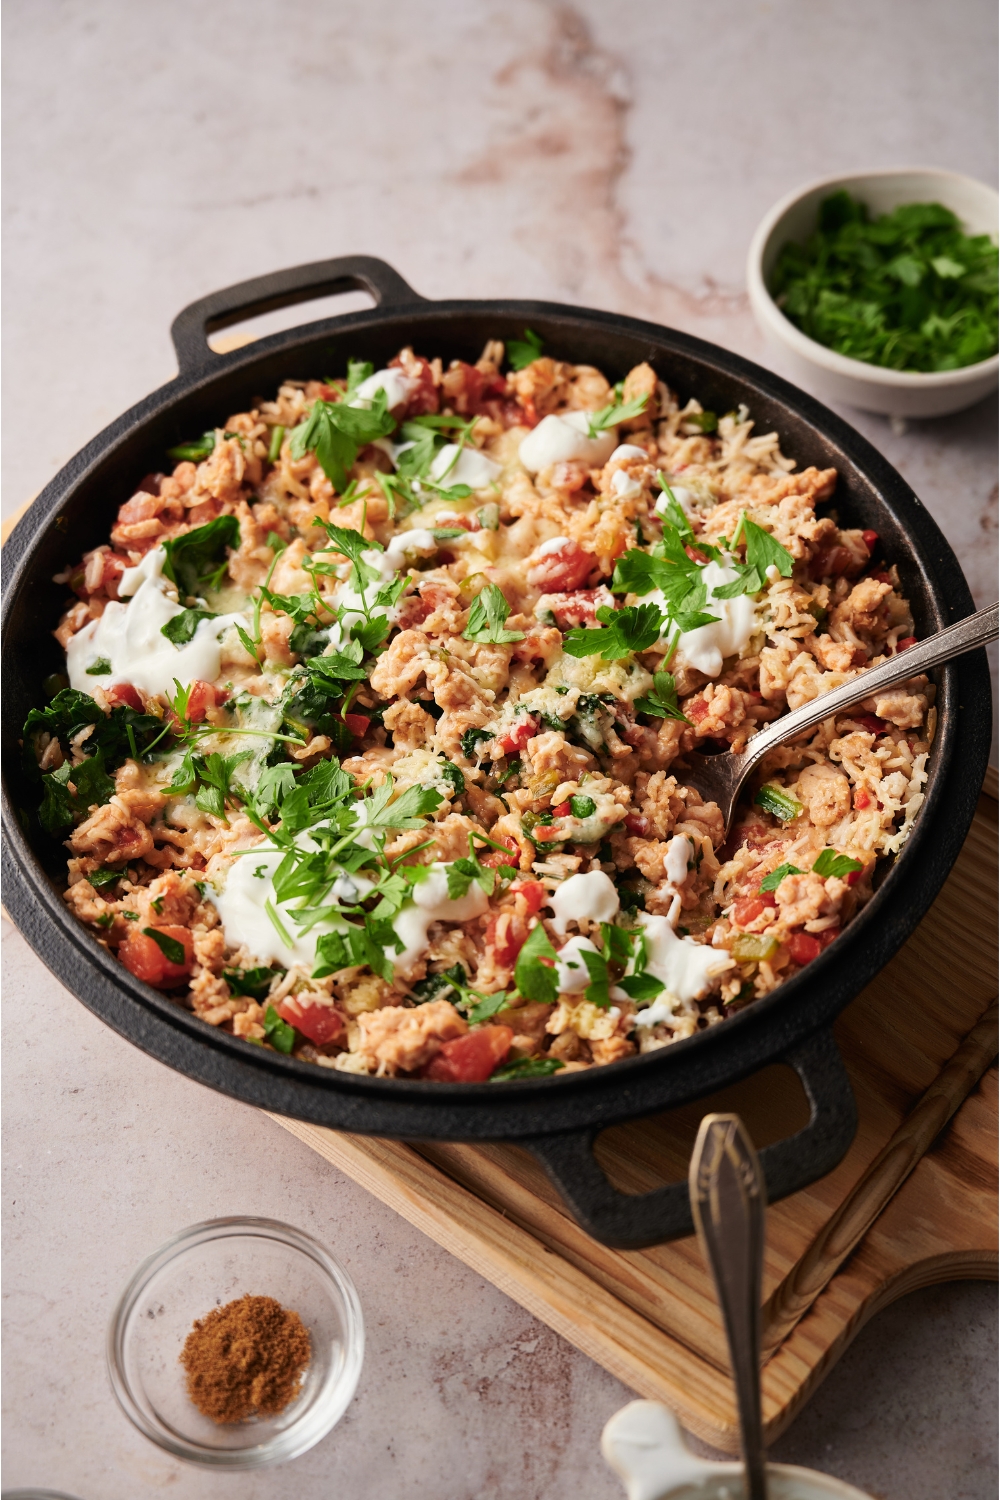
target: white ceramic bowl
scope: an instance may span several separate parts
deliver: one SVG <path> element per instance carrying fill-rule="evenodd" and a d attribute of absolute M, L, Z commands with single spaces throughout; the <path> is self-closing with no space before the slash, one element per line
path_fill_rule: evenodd
<path fill-rule="evenodd" d="M 905 203 L 938 201 L 957 215 L 967 233 L 997 235 L 1000 200 L 995 189 L 961 174 L 930 168 L 886 170 L 828 177 L 792 192 L 772 208 L 755 231 L 748 254 L 747 281 L 752 310 L 783 374 L 824 401 L 834 401 L 899 418 L 935 417 L 962 410 L 997 389 L 1000 355 L 957 370 L 924 373 L 893 370 L 846 357 L 810 339 L 781 312 L 767 289 L 777 255 L 787 241 L 804 241 L 815 228 L 819 203 L 841 188 L 865 202 L 873 214 L 889 212 Z"/>
<path fill-rule="evenodd" d="M 741 1462 L 722 1462 L 703 1459 L 689 1452 L 677 1420 L 663 1404 L 651 1401 L 633 1401 L 616 1413 L 604 1427 L 601 1446 L 604 1458 L 625 1484 L 628 1500 L 745 1500 L 744 1469 Z M 845 1482 L 813 1470 L 785 1464 L 767 1464 L 769 1500 L 872 1500 L 868 1496 Z"/>

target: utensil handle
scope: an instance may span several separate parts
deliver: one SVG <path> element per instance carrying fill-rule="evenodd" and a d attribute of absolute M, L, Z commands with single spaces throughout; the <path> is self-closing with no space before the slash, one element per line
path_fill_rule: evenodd
<path fill-rule="evenodd" d="M 613 1187 L 595 1159 L 592 1149 L 598 1130 L 588 1130 L 548 1135 L 518 1141 L 536 1156 L 582 1227 L 597 1241 L 615 1248 L 634 1249 L 692 1234 L 694 1225 L 686 1182 L 671 1183 L 644 1195 L 627 1195 Z M 803 1188 L 832 1170 L 844 1156 L 857 1130 L 857 1110 L 850 1081 L 831 1031 L 820 1031 L 773 1060 L 793 1066 L 802 1083 L 811 1111 L 808 1124 L 790 1137 L 762 1148 L 758 1155 L 771 1203 Z"/>
<path fill-rule="evenodd" d="M 1000 606 L 995 603 L 937 633 L 878 666 L 865 671 L 842 686 L 820 696 L 778 720 L 751 740 L 745 753 L 749 764 L 755 763 L 775 745 L 786 741 L 795 734 L 817 724 L 858 701 L 996 640 L 1000 629 Z"/>
<path fill-rule="evenodd" d="M 688 1189 L 698 1237 L 712 1273 L 723 1316 L 737 1398 L 747 1485 L 747 1500 L 766 1500 L 765 1457 L 762 1426 L 760 1378 L 761 1305 L 766 1197 L 762 1172 L 754 1147 L 740 1118 L 734 1114 L 710 1114 L 703 1118 L 690 1162 Z"/>
<path fill-rule="evenodd" d="M 181 375 L 221 357 L 209 346 L 207 334 L 246 318 L 317 298 L 355 290 L 366 290 L 374 297 L 377 306 L 406 306 L 426 301 L 388 263 L 370 256 L 346 256 L 289 268 L 227 287 L 189 304 L 177 315 L 170 329 Z"/>

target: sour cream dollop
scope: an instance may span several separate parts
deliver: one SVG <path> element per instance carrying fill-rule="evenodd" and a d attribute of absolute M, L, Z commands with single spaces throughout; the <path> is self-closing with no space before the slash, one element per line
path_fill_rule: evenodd
<path fill-rule="evenodd" d="M 699 580 L 705 584 L 708 595 L 705 611 L 718 617 L 715 622 L 681 634 L 675 661 L 679 665 L 687 665 L 711 677 L 718 677 L 726 657 L 738 655 L 746 648 L 756 628 L 755 604 L 752 596 L 744 594 L 732 599 L 719 599 L 711 597 L 714 589 L 735 581 L 739 575 L 731 568 L 710 560 L 700 571 Z M 666 611 L 666 602 L 661 591 L 657 590 L 644 598 L 642 602 L 653 602 Z"/>
<path fill-rule="evenodd" d="M 521 443 L 519 449 L 520 460 L 530 474 L 536 474 L 556 463 L 579 459 L 593 467 L 602 467 L 610 457 L 616 445 L 616 429 L 612 428 L 602 432 L 592 439 L 589 435 L 589 412 L 574 411 L 561 415 L 550 415 L 544 418 Z"/>
<path fill-rule="evenodd" d="M 663 982 L 664 989 L 651 1005 L 637 1013 L 635 1023 L 638 1028 L 649 1028 L 674 1016 L 678 1004 L 685 1004 L 704 997 L 717 979 L 735 966 L 728 952 L 697 943 L 693 938 L 677 936 L 668 917 L 639 912 L 638 920 L 646 932 L 647 954 L 646 972 Z"/>
<path fill-rule="evenodd" d="M 564 936 L 569 920 L 584 918 L 598 922 L 610 922 L 620 909 L 620 898 L 613 883 L 605 872 L 599 870 L 572 876 L 559 885 L 549 902 L 554 912 L 553 926 L 560 935 Z"/>
<path fill-rule="evenodd" d="M 200 620 L 190 641 L 178 647 L 162 634 L 163 627 L 185 610 L 168 592 L 169 585 L 162 572 L 166 554 L 162 547 L 151 550 L 136 567 L 124 571 L 118 593 L 129 602 L 109 601 L 102 615 L 73 636 L 67 646 L 68 677 L 73 688 L 90 693 L 96 684 L 104 688 L 116 683 L 131 683 L 147 695 L 173 693 L 175 678 L 184 687 L 197 680 L 215 682 L 221 672 L 221 638 L 234 624 L 246 625 L 246 617 L 233 613 Z M 111 664 L 109 671 L 90 674 L 88 669 L 105 660 Z"/>

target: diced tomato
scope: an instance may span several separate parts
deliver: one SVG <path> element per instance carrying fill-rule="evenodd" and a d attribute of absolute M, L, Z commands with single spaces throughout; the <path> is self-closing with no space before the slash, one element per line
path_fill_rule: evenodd
<path fill-rule="evenodd" d="M 863 870 L 859 871 L 855 870 L 855 871 L 848 872 L 844 878 L 845 882 L 848 886 L 853 886 L 859 881 L 864 872 Z"/>
<path fill-rule="evenodd" d="M 860 787 L 855 790 L 853 796 L 853 804 L 855 809 L 860 811 L 865 810 L 871 806 L 873 800 L 871 794 L 866 788 Z"/>
<path fill-rule="evenodd" d="M 571 805 L 569 801 L 566 801 L 550 809 L 554 817 L 565 817 L 571 815 Z"/>
<path fill-rule="evenodd" d="M 416 358 L 414 362 L 419 368 L 416 372 L 416 386 L 408 398 L 403 416 L 409 418 L 430 413 L 436 413 L 439 409 L 439 394 L 434 382 L 433 372 L 429 362 L 422 358 Z M 402 368 L 402 362 L 398 356 L 390 361 L 390 368 L 395 367 Z M 406 371 L 408 376 L 413 377 L 414 369 L 412 363 Z"/>
<path fill-rule="evenodd" d="M 817 935 L 821 948 L 824 949 L 830 945 L 840 934 L 841 930 L 838 925 L 826 929 Z"/>
<path fill-rule="evenodd" d="M 791 934 L 787 941 L 787 945 L 791 954 L 793 961 L 800 966 L 806 965 L 819 955 L 822 950 L 819 940 L 814 936 L 801 931 Z"/>
<path fill-rule="evenodd" d="M 851 718 L 869 732 L 877 735 L 885 732 L 887 725 L 886 721 L 872 714 L 865 713 L 861 714 L 848 711 Z"/>
<path fill-rule="evenodd" d="M 542 882 L 530 880 L 521 882 L 512 887 L 512 891 L 523 897 L 528 907 L 528 915 L 535 915 L 546 902 L 548 898 L 548 893 Z"/>
<path fill-rule="evenodd" d="M 567 593 L 550 594 L 545 597 L 544 607 L 551 611 L 560 629 L 582 626 L 594 626 L 596 622 L 596 609 L 601 606 L 614 607 L 614 598 L 605 586 L 590 590 L 579 590 Z"/>
<path fill-rule="evenodd" d="M 489 919 L 485 935 L 486 944 L 493 948 L 497 964 L 509 967 L 513 965 L 527 937 L 527 927 L 509 907 Z"/>
<path fill-rule="evenodd" d="M 513 1038 L 513 1029 L 504 1025 L 487 1025 L 471 1031 L 444 1044 L 441 1050 L 423 1071 L 424 1078 L 446 1082 L 485 1082 L 507 1058 Z"/>
<path fill-rule="evenodd" d="M 870 576 L 876 581 L 888 584 L 892 584 L 892 579 L 889 573 L 883 570 L 881 571 L 873 572 Z"/>
<path fill-rule="evenodd" d="M 370 717 L 360 714 L 348 713 L 343 716 L 345 724 L 352 735 L 361 739 L 366 734 L 371 722 Z"/>
<path fill-rule="evenodd" d="M 131 930 L 118 950 L 118 957 L 126 968 L 137 978 L 157 988 L 174 988 L 187 979 L 193 959 L 193 938 L 189 929 L 176 925 L 157 925 L 154 929 L 184 946 L 185 962 L 179 965 L 168 959 L 155 940 L 138 927 Z"/>
<path fill-rule="evenodd" d="M 495 869 L 504 864 L 518 866 L 520 857 L 518 847 L 512 839 L 508 838 L 494 841 L 504 844 L 507 853 L 492 849 L 488 852 L 479 856 L 479 861 L 482 866 Z"/>
<path fill-rule="evenodd" d="M 734 918 L 738 926 L 745 927 L 752 923 L 767 909 L 773 909 L 776 905 L 776 898 L 773 892 L 760 892 L 752 896 L 740 898 L 734 903 Z"/>
<path fill-rule="evenodd" d="M 872 553 L 879 538 L 879 534 L 872 530 L 864 530 L 862 533 L 862 539 L 869 553 Z"/>
<path fill-rule="evenodd" d="M 278 1014 L 317 1046 L 336 1040 L 346 1030 L 344 1020 L 334 1008 L 304 1000 L 300 997 L 288 996 L 277 1005 Z"/>
<path fill-rule="evenodd" d="M 626 829 L 632 834 L 642 838 L 648 834 L 650 826 L 648 818 L 638 813 L 629 812 L 624 820 Z"/>
<path fill-rule="evenodd" d="M 210 708 L 215 708 L 225 701 L 228 695 L 224 689 L 218 689 L 213 685 L 203 680 L 197 680 L 192 684 L 188 703 L 187 714 L 191 723 L 200 723 L 205 719 Z"/>
<path fill-rule="evenodd" d="M 126 683 L 124 684 L 113 684 L 107 691 L 107 698 L 112 707 L 122 706 L 129 707 L 142 713 L 143 707 L 142 700 L 137 690 L 133 685 Z"/>
<path fill-rule="evenodd" d="M 519 720 L 508 733 L 501 739 L 500 744 L 506 754 L 518 752 L 536 735 L 540 721 L 534 715 Z"/>
<path fill-rule="evenodd" d="M 702 695 L 688 699 L 684 706 L 684 710 L 688 718 L 698 724 L 708 713 L 708 703 Z"/>
<path fill-rule="evenodd" d="M 690 559 L 700 565 L 708 564 L 709 557 L 690 544 L 685 544 L 684 550 Z"/>
<path fill-rule="evenodd" d="M 594 554 L 584 551 L 576 542 L 567 540 L 559 550 L 543 554 L 529 571 L 527 580 L 532 586 L 541 588 L 548 592 L 567 592 L 579 589 L 597 566 L 597 560 Z"/>
<path fill-rule="evenodd" d="M 908 649 L 917 643 L 917 638 L 914 636 L 907 636 L 897 640 L 896 647 L 897 653 Z"/>

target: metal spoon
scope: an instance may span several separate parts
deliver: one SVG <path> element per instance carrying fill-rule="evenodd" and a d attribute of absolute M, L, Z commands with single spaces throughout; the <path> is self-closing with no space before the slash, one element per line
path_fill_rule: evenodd
<path fill-rule="evenodd" d="M 739 1115 L 716 1113 L 703 1117 L 689 1167 L 689 1199 L 702 1251 L 711 1268 L 723 1316 L 739 1413 L 747 1500 L 767 1500 L 766 1454 L 763 1442 L 760 1379 L 761 1305 L 766 1188 L 755 1150 Z"/>
<path fill-rule="evenodd" d="M 807 729 L 860 700 L 995 640 L 1000 632 L 997 603 L 924 640 L 777 720 L 752 737 L 744 750 L 711 756 L 692 751 L 684 758 L 690 769 L 684 776 L 705 798 L 719 805 L 728 834 L 735 805 L 744 782 L 767 753 Z"/>

